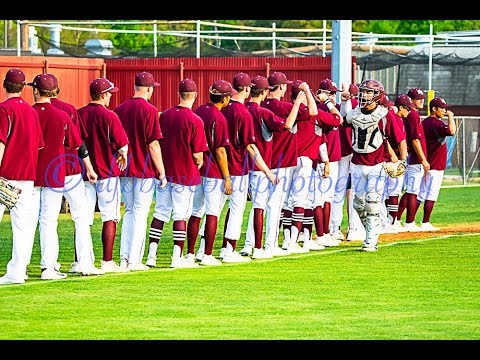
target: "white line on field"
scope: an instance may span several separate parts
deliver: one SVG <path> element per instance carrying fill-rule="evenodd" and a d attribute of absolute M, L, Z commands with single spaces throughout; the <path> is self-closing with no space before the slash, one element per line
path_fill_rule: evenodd
<path fill-rule="evenodd" d="M 296 259 L 309 256 L 325 255 L 353 250 L 361 252 L 361 246 L 348 246 L 333 250 L 328 249 L 328 251 L 310 251 L 307 253 L 275 257 L 270 259 L 254 260 L 244 263 L 233 263 L 223 264 L 220 266 L 200 266 L 197 268 L 218 268 L 224 266 L 234 266 L 252 263 L 263 263 L 287 259 Z M 68 278 L 71 281 L 83 281 L 87 279 L 102 278 L 109 276 L 121 276 L 137 274 L 147 274 L 153 272 L 160 272 L 178 270 L 182 270 L 184 269 L 164 268 L 155 268 L 145 271 L 132 271 L 124 273 L 108 273 L 103 275 L 93 276 L 76 276 Z M 380 248 L 387 247 L 400 244 L 417 243 L 431 241 L 453 237 L 472 236 L 478 236 L 480 233 L 460 233 L 458 234 L 448 234 L 440 236 L 428 238 L 422 238 L 414 240 L 405 240 L 377 245 Z M 37 281 L 31 282 L 27 281 L 23 284 L 11 284 L 13 285 L 32 286 L 34 285 L 47 284 L 55 282 L 63 282 L 66 280 L 46 280 L 44 281 Z M 10 286 L 2 285 L 0 288 L 10 288 Z"/>

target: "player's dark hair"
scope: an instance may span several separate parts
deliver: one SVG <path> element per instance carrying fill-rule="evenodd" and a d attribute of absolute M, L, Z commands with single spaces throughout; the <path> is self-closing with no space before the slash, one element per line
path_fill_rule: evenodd
<path fill-rule="evenodd" d="M 52 90 L 46 90 L 37 88 L 37 89 L 39 92 L 40 96 L 45 97 L 50 97 L 48 98 L 55 96 Z"/>
<path fill-rule="evenodd" d="M 182 100 L 184 100 L 184 101 L 193 99 L 196 95 L 196 92 L 181 92 L 179 93 Z"/>
<path fill-rule="evenodd" d="M 244 91 L 247 86 L 242 86 L 234 87 L 236 86 L 232 87 L 239 93 L 243 91 Z"/>
<path fill-rule="evenodd" d="M 55 87 L 52 91 L 53 96 L 58 96 L 58 95 L 60 91 L 59 87 Z"/>
<path fill-rule="evenodd" d="M 273 87 L 273 89 L 269 90 L 273 92 L 277 90 L 278 88 L 279 90 L 280 85 L 272 85 Z"/>
<path fill-rule="evenodd" d="M 220 103 L 224 100 L 223 99 L 231 95 L 227 94 L 218 94 L 220 93 L 215 94 L 210 92 L 209 95 L 210 101 L 215 104 Z"/>
<path fill-rule="evenodd" d="M 4 79 L 3 86 L 7 92 L 8 93 L 17 93 L 21 92 L 26 85 L 24 84 L 13 83 L 5 80 Z"/>
<path fill-rule="evenodd" d="M 103 94 L 99 94 L 90 92 L 90 96 L 93 101 L 97 101 L 101 99 L 101 95 Z"/>
<path fill-rule="evenodd" d="M 263 92 L 267 90 L 268 89 L 259 89 L 255 87 L 252 87 L 251 90 L 251 97 L 254 98 L 258 97 L 263 94 Z"/>

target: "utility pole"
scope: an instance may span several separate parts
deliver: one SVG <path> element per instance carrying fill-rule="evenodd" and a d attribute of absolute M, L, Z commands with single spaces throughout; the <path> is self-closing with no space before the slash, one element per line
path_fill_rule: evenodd
<path fill-rule="evenodd" d="M 348 87 L 352 82 L 352 57 L 351 44 L 352 20 L 333 20 L 332 25 L 332 51 L 331 60 L 332 64 L 331 71 L 332 80 L 336 83 L 338 88 L 341 90 L 342 83 L 345 83 Z M 337 94 L 337 101 L 339 101 L 340 94 Z"/>

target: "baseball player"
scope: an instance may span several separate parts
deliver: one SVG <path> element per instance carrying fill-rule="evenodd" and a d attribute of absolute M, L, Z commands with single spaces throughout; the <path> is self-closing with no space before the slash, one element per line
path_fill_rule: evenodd
<path fill-rule="evenodd" d="M 308 243 L 312 238 L 313 223 L 315 225 L 316 235 L 315 242 L 320 250 L 328 246 L 338 246 L 337 243 L 327 239 L 323 234 L 328 233 L 326 226 L 324 230 L 323 217 L 323 208 L 325 200 L 325 194 L 328 187 L 329 165 L 328 152 L 326 143 L 327 139 L 326 135 L 322 131 L 322 126 L 316 125 L 315 129 L 319 139 L 318 156 L 312 161 L 312 174 L 309 186 L 308 199 L 305 210 L 306 214 L 303 225 L 304 238 Z M 333 109 L 337 107 L 330 107 Z"/>
<path fill-rule="evenodd" d="M 352 180 L 352 186 L 355 190 L 354 205 L 366 230 L 366 236 L 363 242 L 362 251 L 377 251 L 377 247 L 380 227 L 380 212 L 382 196 L 385 184 L 386 173 L 383 167 L 389 153 L 387 137 L 393 136 L 392 127 L 394 123 L 393 114 L 384 107 L 379 105 L 384 95 L 384 87 L 378 80 L 369 79 L 362 82 L 359 87 L 359 106 L 352 110 L 349 94 L 342 95 L 342 113 L 346 113 L 345 121 L 353 127 L 352 137 L 353 141 L 352 145 L 353 151 L 352 162 L 350 172 Z"/>
<path fill-rule="evenodd" d="M 69 204 L 71 216 L 75 224 L 74 242 L 75 246 L 75 259 L 70 268 L 69 272 L 74 273 L 79 273 L 83 275 L 97 275 L 104 274 L 103 270 L 99 269 L 94 266 L 95 257 L 94 253 L 86 199 L 85 186 L 82 173 L 86 170 L 86 176 L 90 183 L 94 184 L 98 177 L 92 166 L 85 143 L 83 141 L 78 150 L 72 149 L 65 147 L 65 182 L 63 195 Z M 81 128 L 77 109 L 73 105 L 57 98 L 60 91 L 57 77 L 53 74 L 48 74 L 52 79 L 55 88 L 49 92 L 50 98 L 50 103 L 55 107 L 66 112 L 69 115 L 73 125 L 79 133 L 82 139 L 85 137 L 85 129 Z"/>
<path fill-rule="evenodd" d="M 10 180 L 14 185 L 22 190 L 16 205 L 10 210 L 12 233 L 13 237 L 12 256 L 7 265 L 6 274 L 0 278 L 0 285 L 9 284 L 19 284 L 24 283 L 27 276 L 26 272 L 34 242 L 33 220 L 35 216 L 31 195 L 33 191 L 37 165 L 39 149 L 43 148 L 44 144 L 43 136 L 37 112 L 21 97 L 26 85 L 24 72 L 19 69 L 15 68 L 7 71 L 3 83 L 3 87 L 6 92 L 6 100 L 0 103 L 0 176 Z"/>
<path fill-rule="evenodd" d="M 161 142 L 161 146 L 168 183 L 165 187 L 160 187 L 161 181 L 157 178 L 156 200 L 155 209 L 150 227 L 148 260 L 151 265 L 157 254 L 157 247 L 163 231 L 164 223 L 169 222 L 171 216 L 173 219 L 173 253 L 170 268 L 187 268 L 198 267 L 194 260 L 189 261 L 183 256 L 183 252 L 187 229 L 187 220 L 191 215 L 196 187 L 202 182 L 199 170 L 203 164 L 203 154 L 208 148 L 202 119 L 192 111 L 192 107 L 197 97 L 197 84 L 192 80 L 187 78 L 179 82 L 178 92 L 180 99 L 179 104 L 161 113 L 160 118 L 160 125 L 164 136 Z"/>
<path fill-rule="evenodd" d="M 307 189 L 307 197 L 305 205 L 303 225 L 304 241 L 303 247 L 312 250 L 321 250 L 325 248 L 325 244 L 328 246 L 338 246 L 337 242 L 330 244 L 324 236 L 324 233 L 328 233 L 328 227 L 323 225 L 323 208 L 325 200 L 325 194 L 328 188 L 330 165 L 326 141 L 327 143 L 328 139 L 323 132 L 323 127 L 338 127 L 342 123 L 343 119 L 337 107 L 331 101 L 329 95 L 325 92 L 319 92 L 317 96 L 313 96 L 314 102 L 314 106 L 318 108 L 318 114 L 310 118 L 308 122 L 298 122 L 300 136 L 298 140 L 299 144 L 299 153 L 304 153 L 311 161 L 309 169 L 309 177 L 304 179 Z M 312 241 L 312 230 L 314 222 L 316 227 L 317 237 L 316 241 Z M 294 83 L 292 89 L 292 98 L 294 98 L 296 88 Z M 326 104 L 323 111 L 316 102 Z M 301 127 L 305 128 L 303 131 Z"/>
<path fill-rule="evenodd" d="M 446 141 L 448 136 L 454 136 L 457 130 L 454 118 L 454 113 L 447 109 L 449 106 L 442 97 L 436 97 L 430 101 L 429 106 L 431 115 L 423 120 L 422 123 L 425 135 L 427 148 L 427 160 L 430 165 L 430 169 L 426 173 L 425 178 L 425 182 L 418 197 L 419 201 L 424 204 L 424 210 L 422 222 L 419 227 L 423 231 L 436 231 L 441 230 L 437 227 L 433 226 L 430 222 L 430 217 L 436 201 L 437 201 L 447 161 L 447 146 Z M 449 121 L 446 125 L 442 120 L 446 115 Z"/>
<path fill-rule="evenodd" d="M 205 133 L 209 149 L 204 154 L 205 161 L 200 169 L 202 181 L 196 188 L 193 204 L 192 214 L 188 221 L 187 231 L 188 249 L 186 257 L 188 261 L 194 261 L 195 246 L 201 219 L 206 214 L 203 224 L 202 236 L 196 258 L 200 261 L 200 265 L 211 266 L 217 266 L 223 263 L 213 256 L 213 248 L 218 225 L 218 219 L 226 201 L 227 196 L 232 193 L 232 183 L 228 167 L 227 150 L 230 145 L 229 131 L 227 121 L 221 110 L 228 105 L 231 96 L 238 93 L 227 80 L 217 80 L 209 87 L 209 101 L 193 110 L 203 121 Z"/>
<path fill-rule="evenodd" d="M 225 225 L 225 229 L 224 240 L 222 245 L 223 251 L 222 261 L 227 263 L 236 262 L 244 262 L 252 260 L 248 257 L 242 257 L 236 249 L 237 242 L 240 238 L 244 212 L 246 204 L 249 187 L 249 156 L 254 164 L 259 170 L 263 172 L 272 184 L 276 184 L 277 180 L 275 175 L 267 165 L 255 144 L 256 140 L 253 122 L 253 117 L 246 107 L 245 102 L 250 95 L 251 87 L 255 85 L 248 74 L 242 72 L 235 74 L 232 84 L 237 93 L 231 97 L 229 104 L 221 110 L 227 120 L 229 131 L 230 139 L 236 139 L 231 141 L 228 155 L 229 163 L 229 169 L 232 179 L 232 193 L 230 196 Z"/>
<path fill-rule="evenodd" d="M 58 257 L 59 253 L 59 242 L 57 229 L 58 221 L 58 216 L 60 212 L 65 182 L 65 147 L 76 150 L 83 144 L 80 135 L 67 113 L 51 105 L 50 98 L 55 87 L 52 77 L 48 74 L 39 74 L 27 85 L 32 86 L 35 103 L 33 107 L 38 114 L 45 144 L 44 148 L 39 151 L 37 168 L 32 199 L 35 214 L 34 229 L 39 222 L 41 257 L 40 266 L 42 271 L 41 280 L 52 280 L 65 279 L 67 275 L 59 271 Z"/>
<path fill-rule="evenodd" d="M 353 153 L 352 142 L 352 127 L 342 123 L 338 128 L 340 141 L 341 153 L 341 158 L 338 163 L 338 177 L 335 187 L 334 198 L 331 207 L 331 220 L 332 234 L 334 238 L 339 239 L 345 238 L 348 241 L 363 240 L 365 236 L 364 229 L 357 212 L 353 208 L 353 195 L 351 187 L 351 179 L 349 175 L 350 164 Z M 352 109 L 358 105 L 358 86 L 353 83 L 349 85 L 348 90 L 352 104 Z M 343 219 L 343 210 L 345 199 L 347 203 L 346 207 L 348 220 L 348 229 L 345 237 L 341 230 L 341 226 Z"/>
<path fill-rule="evenodd" d="M 407 168 L 404 179 L 406 191 L 401 198 L 397 218 L 400 220 L 404 210 L 406 209 L 406 219 L 404 225 L 404 231 L 410 232 L 421 231 L 418 225 L 414 222 L 416 213 L 418 209 L 417 197 L 420 193 L 420 189 L 425 177 L 425 173 L 430 169 L 430 165 L 427 159 L 427 152 L 426 141 L 424 132 L 420 117 L 419 112 L 424 106 L 425 95 L 421 89 L 417 88 L 411 88 L 407 94 L 411 99 L 414 106 L 404 121 L 408 151 L 409 155 Z"/>
<path fill-rule="evenodd" d="M 149 266 L 142 263 L 143 256 L 144 258 L 147 220 L 155 188 L 155 178 L 159 178 L 159 184 L 161 188 L 165 187 L 167 182 L 159 141 L 162 137 L 159 120 L 158 109 L 153 105 L 149 103 L 154 91 L 160 84 L 155 81 L 151 73 L 143 71 L 136 74 L 135 79 L 133 96 L 116 107 L 114 111 L 118 115 L 129 140 L 130 155 L 127 167 L 120 177 L 125 206 L 125 210 L 122 223 L 120 246 L 120 267 L 127 267 L 131 270 L 148 270 Z"/>
<path fill-rule="evenodd" d="M 403 228 L 397 218 L 398 212 L 399 197 L 402 193 L 404 184 L 404 175 L 393 178 L 387 177 L 385 188 L 386 200 L 386 207 L 390 224 L 390 232 L 395 233 L 402 232 Z M 395 100 L 394 104 L 396 108 L 395 122 L 404 139 L 400 144 L 402 148 L 395 146 L 395 144 L 391 142 L 390 143 L 394 151 L 397 158 L 406 163 L 407 156 L 406 139 L 404 120 L 408 115 L 414 106 L 410 98 L 405 94 L 399 94 Z"/>
<path fill-rule="evenodd" d="M 291 129 L 295 121 L 301 103 L 305 97 L 303 91 L 299 96 L 292 109 L 291 115 L 286 119 L 276 116 L 272 111 L 261 106 L 267 95 L 269 90 L 274 88 L 268 84 L 268 78 L 258 75 L 252 78 L 251 99 L 246 105 L 248 110 L 252 114 L 256 145 L 267 166 L 271 168 L 272 148 L 272 139 L 275 132 L 283 131 L 285 129 Z M 273 257 L 273 249 L 275 244 L 265 244 L 265 248 L 263 248 L 264 215 L 268 199 L 274 190 L 266 176 L 256 165 L 250 172 L 250 184 L 252 195 L 252 207 L 248 222 L 246 239 L 244 248 L 239 253 L 244 256 L 252 255 L 252 259 L 263 259 Z"/>
<path fill-rule="evenodd" d="M 289 254 L 288 247 L 290 235 L 291 219 L 291 212 L 285 211 L 282 221 L 284 232 L 284 241 L 285 247 L 278 249 L 280 218 L 292 184 L 292 178 L 293 172 L 297 165 L 298 153 L 297 137 L 296 136 L 297 128 L 294 124 L 290 130 L 286 128 L 280 132 L 274 132 L 272 140 L 272 168 L 276 175 L 279 181 L 278 185 L 273 188 L 267 202 L 266 211 L 266 231 L 265 244 L 272 248 L 272 256 L 279 256 Z M 284 73 L 276 71 L 272 73 L 268 77 L 268 83 L 273 88 L 269 90 L 266 100 L 262 101 L 261 106 L 270 110 L 279 117 L 287 119 L 292 115 L 296 119 L 298 115 L 298 110 L 295 116 L 292 103 L 280 100 L 284 97 L 289 85 L 294 82 L 288 79 Z M 313 113 L 308 115 L 317 115 L 316 109 L 312 109 Z"/>
<path fill-rule="evenodd" d="M 387 166 L 393 163 L 401 162 L 403 169 L 405 169 L 407 156 L 407 150 L 405 138 L 405 132 L 402 118 L 398 118 L 396 114 L 398 110 L 394 102 L 390 101 L 387 95 L 385 94 L 380 102 L 380 105 L 388 109 L 388 111 L 392 113 L 394 121 L 392 123 L 392 128 L 394 132 L 394 137 L 387 137 L 388 152 L 387 157 L 385 160 Z M 395 175 L 389 175 L 386 179 L 380 214 L 381 225 L 380 234 L 389 233 L 398 233 L 392 226 L 394 222 L 394 218 L 390 216 L 388 209 L 389 185 L 394 186 L 398 177 Z"/>
<path fill-rule="evenodd" d="M 117 224 L 120 219 L 120 185 L 119 174 L 127 167 L 128 139 L 118 115 L 108 108 L 112 94 L 119 90 L 114 84 L 105 78 L 96 78 L 90 84 L 90 92 L 91 102 L 78 110 L 81 126 L 85 127 L 85 143 L 94 169 L 98 176 L 98 181 L 92 185 L 84 176 L 87 198 L 87 203 L 90 218 L 89 223 L 93 226 L 95 207 L 98 198 L 98 206 L 103 224 L 102 229 L 103 259 L 101 263 L 101 268 L 105 273 L 116 272 L 126 272 L 131 269 L 120 267 L 113 259 L 113 253 Z"/>
<path fill-rule="evenodd" d="M 304 236 L 304 244 L 301 248 L 298 243 L 298 235 L 303 230 L 304 212 L 307 207 L 310 185 L 313 181 L 313 173 L 312 168 L 314 159 L 318 158 L 319 145 L 321 140 L 315 130 L 321 119 L 318 115 L 319 111 L 313 95 L 307 83 L 302 80 L 297 80 L 293 82 L 291 89 L 291 96 L 292 100 L 296 100 L 301 90 L 306 96 L 301 105 L 301 110 L 296 118 L 298 151 L 297 164 L 292 175 L 292 185 L 287 198 L 287 205 L 283 208 L 292 213 L 292 222 L 289 242 L 283 247 L 294 253 L 303 253 L 312 250 L 321 250 L 325 248 L 318 245 L 310 240 L 310 232 Z M 306 222 L 313 225 L 313 214 L 308 214 Z M 341 119 L 338 116 L 336 123 Z"/>
<path fill-rule="evenodd" d="M 334 200 L 335 190 L 337 186 L 339 161 L 342 159 L 340 136 L 339 126 L 324 126 L 323 131 L 327 138 L 327 146 L 330 169 L 328 178 L 324 179 L 323 180 L 324 187 L 330 179 L 330 183 L 325 190 L 325 200 L 323 208 L 323 218 L 324 231 L 328 231 L 324 235 L 327 244 L 332 246 L 344 240 L 344 235 L 331 226 L 331 211 L 332 203 Z M 339 90 L 336 85 L 332 80 L 327 78 L 321 81 L 319 85 L 319 89 L 316 91 L 317 96 L 322 93 L 327 94 L 331 104 L 339 109 L 341 108 L 336 103 L 336 94 Z M 323 102 L 318 103 L 318 108 L 325 111 L 328 111 L 328 106 Z"/>

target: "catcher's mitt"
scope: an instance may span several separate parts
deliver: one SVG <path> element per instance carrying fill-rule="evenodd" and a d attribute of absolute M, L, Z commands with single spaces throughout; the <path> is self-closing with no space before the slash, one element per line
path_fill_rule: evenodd
<path fill-rule="evenodd" d="M 18 188 L 13 184 L 6 179 L 0 176 L 0 203 L 4 205 L 9 210 L 13 208 L 17 202 L 21 192 L 21 189 Z"/>
<path fill-rule="evenodd" d="M 383 166 L 388 176 L 394 178 L 398 177 L 404 174 L 406 170 L 406 162 L 403 160 L 399 160 L 399 161 L 394 163 L 392 162 L 385 162 Z"/>

